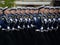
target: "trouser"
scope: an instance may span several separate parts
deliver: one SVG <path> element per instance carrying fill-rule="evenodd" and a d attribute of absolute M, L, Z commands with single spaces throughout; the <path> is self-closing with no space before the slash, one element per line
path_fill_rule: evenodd
<path fill-rule="evenodd" d="M 55 32 L 54 31 L 48 32 L 37 32 L 39 31 L 35 32 L 37 31 L 31 31 L 34 29 L 30 29 L 26 31 L 26 29 L 24 30 L 25 29 L 21 30 L 20 28 L 20 31 L 15 31 L 17 30 L 11 31 L 7 32 L 9 31 L 2 31 L 1 29 L 0 34 L 0 45 L 56 45 L 60 44 L 59 41 L 60 43 L 60 31 L 59 30 Z"/>

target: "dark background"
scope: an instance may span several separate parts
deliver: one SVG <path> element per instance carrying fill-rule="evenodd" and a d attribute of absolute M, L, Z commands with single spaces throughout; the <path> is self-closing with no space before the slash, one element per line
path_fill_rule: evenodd
<path fill-rule="evenodd" d="M 60 6 L 60 0 L 53 0 L 53 6 Z"/>

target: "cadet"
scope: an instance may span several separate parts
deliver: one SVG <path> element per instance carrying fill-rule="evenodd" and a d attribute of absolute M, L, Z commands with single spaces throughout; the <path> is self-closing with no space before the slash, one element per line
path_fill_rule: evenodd
<path fill-rule="evenodd" d="M 7 27 L 8 27 L 10 22 L 9 17 L 10 19 L 9 15 L 10 17 L 10 9 L 6 8 L 2 11 L 4 12 L 4 16 L 2 18 L 4 22 L 4 25 L 2 27 L 3 29 L 7 29 Z"/>
<path fill-rule="evenodd" d="M 13 31 L 16 27 L 17 29 L 17 22 L 18 20 L 17 19 L 16 8 L 11 8 L 10 13 L 11 11 L 11 21 L 12 23 L 10 25 L 11 29 L 13 29 Z"/>
<path fill-rule="evenodd" d="M 56 28 L 56 31 L 59 27 L 59 20 L 60 22 L 59 17 L 60 19 L 59 8 L 57 7 L 56 6 L 54 11 L 55 17 L 55 24 L 54 28 Z"/>
<path fill-rule="evenodd" d="M 28 15 L 29 15 L 30 11 L 29 7 L 26 7 L 25 13 Z"/>
<path fill-rule="evenodd" d="M 44 30 L 48 31 L 49 30 L 48 27 L 48 20 L 49 10 L 49 6 L 45 6 L 44 9 L 45 7 L 44 15 L 45 13 L 44 25 Z"/>
<path fill-rule="evenodd" d="M 36 15 L 34 14 L 34 10 L 35 10 L 32 6 L 30 9 L 30 12 L 31 24 L 32 29 L 35 30 L 36 27 L 35 22 L 38 21 L 34 19 L 36 19 Z"/>
<path fill-rule="evenodd" d="M 38 8 L 35 8 L 34 11 L 34 16 L 33 14 L 34 18 L 35 21 L 33 22 L 35 22 L 36 30 L 37 32 L 39 30 L 40 32 L 41 24 L 41 16 L 40 18 L 39 14 L 38 10 L 39 12 Z"/>
<path fill-rule="evenodd" d="M 26 21 L 25 25 L 27 28 L 27 29 L 31 28 L 30 22 L 31 23 L 30 15 L 30 11 L 29 7 L 26 7 L 25 12 L 26 16 L 25 17 L 25 21 Z"/>
<path fill-rule="evenodd" d="M 57 27 L 54 28 L 54 24 L 57 24 L 55 22 L 56 20 L 55 19 L 54 8 L 55 7 L 50 7 L 49 14 L 50 16 L 47 17 L 50 18 L 49 21 L 50 22 L 49 27 L 52 31 L 53 30 Z"/>
<path fill-rule="evenodd" d="M 44 27 L 45 29 L 44 24 L 44 20 L 46 17 L 46 15 L 44 13 L 45 9 L 44 6 L 41 6 L 39 9 L 39 15 L 41 19 L 41 21 L 40 26 L 41 24 L 40 30 L 43 31 L 44 31 Z"/>
<path fill-rule="evenodd" d="M 22 17 L 20 18 L 21 22 L 21 25 L 20 25 L 24 30 L 26 28 L 25 23 L 25 16 L 26 16 L 25 12 L 25 8 L 23 6 L 21 9 L 21 13 Z"/>
<path fill-rule="evenodd" d="M 39 12 L 38 8 L 35 8 L 34 11 L 34 13 L 38 15 L 38 10 Z"/>
<path fill-rule="evenodd" d="M 21 8 L 17 8 L 16 12 L 18 21 L 17 22 L 17 28 L 20 29 L 21 29 L 21 23 L 22 19 L 21 21 L 22 17 L 21 11 L 22 9 Z"/>

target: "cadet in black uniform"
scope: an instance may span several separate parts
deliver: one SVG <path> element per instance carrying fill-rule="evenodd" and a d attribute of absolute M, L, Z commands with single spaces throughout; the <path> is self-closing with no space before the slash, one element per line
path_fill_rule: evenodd
<path fill-rule="evenodd" d="M 51 22 L 51 29 L 53 30 L 57 30 L 58 26 L 56 25 L 58 24 L 57 21 L 58 16 L 56 15 L 54 11 L 56 9 L 52 8 L 51 7 L 50 13 L 52 22 L 51 20 L 52 24 Z"/>
<path fill-rule="evenodd" d="M 35 30 L 35 25 L 34 22 L 35 24 L 34 19 L 34 8 L 32 7 L 30 8 L 30 12 L 31 24 L 32 30 Z"/>
<path fill-rule="evenodd" d="M 59 27 L 59 17 L 60 19 L 59 8 L 57 7 L 56 6 L 54 11 L 55 17 L 55 25 L 54 26 L 56 27 L 54 27 L 56 31 Z"/>
<path fill-rule="evenodd" d="M 48 18 L 48 20 L 49 26 L 48 24 L 49 30 L 51 30 L 53 29 L 53 24 L 54 12 L 54 8 L 52 7 L 50 7 Z"/>
<path fill-rule="evenodd" d="M 44 15 L 45 13 L 44 25 L 44 30 L 47 31 L 48 31 L 48 20 L 49 10 L 49 6 L 45 6 L 44 9 L 45 7 Z"/>
<path fill-rule="evenodd" d="M 38 11 L 39 11 L 37 7 L 36 9 L 33 10 L 35 10 L 34 13 L 34 17 L 36 29 L 36 31 L 40 31 L 41 25 L 41 16 L 40 16 Z"/>
<path fill-rule="evenodd" d="M 41 44 L 44 45 L 46 43 L 46 40 L 45 40 L 44 33 L 43 33 L 43 25 L 42 25 L 43 24 L 42 21 L 44 20 L 42 18 L 43 18 L 44 11 L 45 9 L 44 9 L 44 6 L 41 7 L 39 7 L 39 14 L 37 20 L 38 24 L 36 25 L 40 27 L 37 27 L 38 30 L 41 30 L 37 32 L 35 32 L 35 43 L 36 45 Z M 42 44 L 43 41 L 43 44 Z M 45 42 L 44 41 L 45 41 Z M 40 43 L 41 42 L 41 43 Z"/>
<path fill-rule="evenodd" d="M 41 22 L 42 24 L 40 29 L 43 31 L 43 30 L 47 30 L 45 28 L 45 23 L 46 15 L 44 13 L 45 9 L 43 5 L 42 7 L 40 7 L 39 15 L 41 16 Z"/>
<path fill-rule="evenodd" d="M 12 23 L 11 22 L 10 26 L 13 31 L 15 29 L 16 31 L 17 27 L 17 20 L 18 22 L 17 17 L 16 10 L 17 9 L 13 8 L 10 10 L 12 17 L 11 15 L 11 19 L 10 19 Z"/>
<path fill-rule="evenodd" d="M 6 29 L 11 27 L 9 27 L 10 19 L 9 21 L 10 15 L 10 9 L 6 8 L 2 11 L 4 11 L 4 16 L 1 18 L 4 18 L 3 22 L 4 20 L 4 26 L 2 26 L 2 29 Z"/>
<path fill-rule="evenodd" d="M 22 20 L 21 8 L 17 8 L 17 11 L 16 12 L 18 21 L 17 24 L 18 26 L 17 27 L 20 31 L 22 27 L 21 25 L 23 24 L 21 24 Z"/>

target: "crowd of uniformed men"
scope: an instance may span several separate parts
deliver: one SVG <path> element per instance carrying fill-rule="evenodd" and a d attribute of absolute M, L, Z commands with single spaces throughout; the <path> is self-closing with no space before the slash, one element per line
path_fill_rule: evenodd
<path fill-rule="evenodd" d="M 56 30 L 60 27 L 60 11 L 59 7 L 54 7 L 46 6 L 42 6 L 38 8 L 28 7 L 26 7 L 22 8 L 24 7 L 18 8 L 3 8 L 5 9 L 0 8 L 0 29 L 5 30 L 7 29 L 7 31 L 12 30 L 16 30 L 19 29 L 17 30 L 24 29 L 29 30 L 29 29 L 33 30 L 32 28 L 35 28 L 33 29 L 37 31 L 43 31 Z"/>
<path fill-rule="evenodd" d="M 46 6 L 42 6 L 40 7 L 24 7 L 10 8 L 0 8 L 0 45 L 56 45 L 60 44 L 59 42 L 60 40 L 60 7 Z"/>

